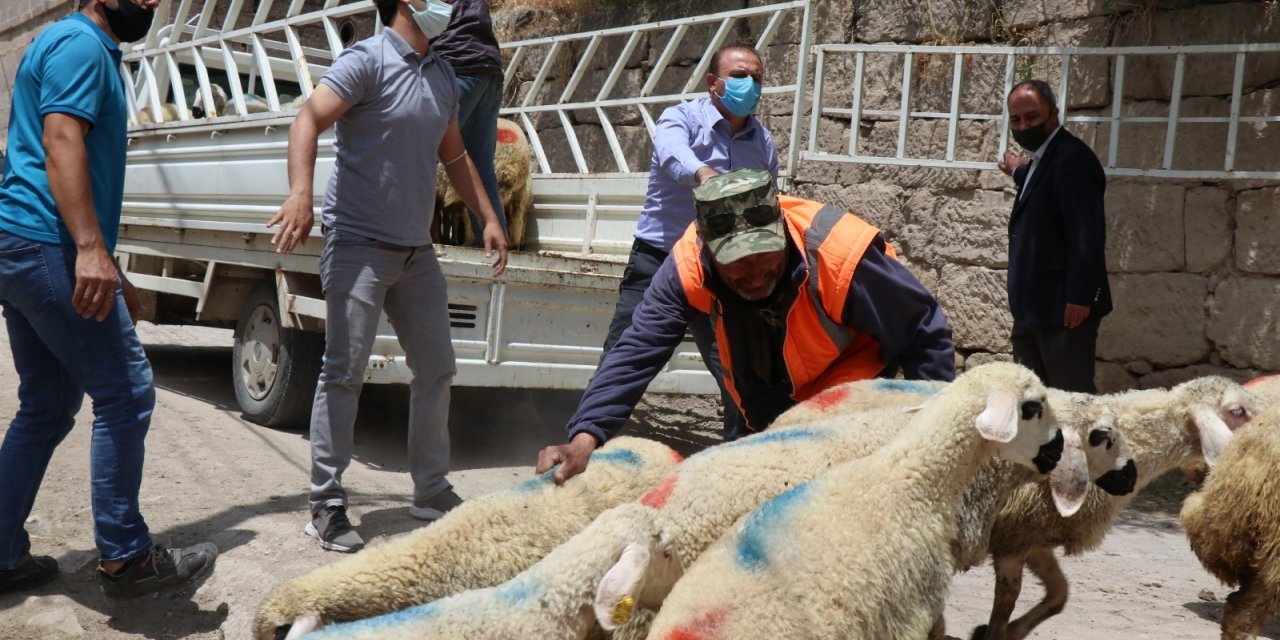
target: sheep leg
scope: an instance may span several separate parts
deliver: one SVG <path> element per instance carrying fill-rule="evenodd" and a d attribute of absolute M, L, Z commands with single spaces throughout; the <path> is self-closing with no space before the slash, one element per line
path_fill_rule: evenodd
<path fill-rule="evenodd" d="M 928 640 L 945 640 L 945 620 L 943 614 L 939 614 L 935 620 L 934 624 L 929 633 Z"/>
<path fill-rule="evenodd" d="M 1221 640 L 1248 640 L 1257 637 L 1258 630 L 1267 619 L 1267 615 L 1263 608 L 1266 603 L 1265 591 L 1251 580 L 1241 582 L 1241 588 L 1229 595 L 1224 606 L 1221 627 Z"/>
<path fill-rule="evenodd" d="M 1009 625 L 1008 636 L 1009 640 L 1021 640 L 1029 635 L 1034 628 L 1049 618 L 1058 614 L 1063 610 L 1068 599 L 1069 585 L 1051 548 L 1045 547 L 1038 547 L 1031 550 L 1026 557 L 1026 567 L 1042 582 L 1046 593 L 1042 601 Z"/>
<path fill-rule="evenodd" d="M 970 640 L 1004 640 L 1008 638 L 1009 622 L 1021 591 L 1023 568 L 1026 561 L 1026 554 L 1010 554 L 1001 556 L 994 556 L 992 561 L 995 572 L 995 592 L 989 624 L 975 628 Z"/>

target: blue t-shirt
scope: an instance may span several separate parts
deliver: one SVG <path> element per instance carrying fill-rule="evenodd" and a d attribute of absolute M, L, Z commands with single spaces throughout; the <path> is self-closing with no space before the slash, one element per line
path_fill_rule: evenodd
<path fill-rule="evenodd" d="M 115 42 L 101 28 L 78 12 L 48 27 L 34 41 L 21 60 L 13 87 L 13 99 L 8 132 L 8 149 L 0 189 L 0 229 L 38 242 L 72 244 L 71 238 L 57 210 L 49 185 L 43 141 L 45 116 L 56 112 L 86 120 L 91 126 L 84 140 L 89 164 L 93 204 L 108 251 L 113 251 L 117 239 L 123 194 L 127 137 L 127 108 L 122 77 L 119 72 L 121 52 Z"/>

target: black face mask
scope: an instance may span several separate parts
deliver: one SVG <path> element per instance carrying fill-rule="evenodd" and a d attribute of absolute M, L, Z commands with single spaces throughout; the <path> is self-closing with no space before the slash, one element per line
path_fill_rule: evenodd
<path fill-rule="evenodd" d="M 145 37 L 151 26 L 154 16 L 154 9 L 145 9 L 135 4 L 130 0 L 118 0 L 118 9 L 112 9 L 104 5 L 103 9 L 107 23 L 113 34 L 123 42 L 134 42 Z"/>
<path fill-rule="evenodd" d="M 1022 130 L 1011 130 L 1012 136 L 1016 142 L 1026 150 L 1032 152 L 1036 151 L 1047 139 L 1050 133 L 1047 129 L 1047 122 L 1041 123 Z"/>

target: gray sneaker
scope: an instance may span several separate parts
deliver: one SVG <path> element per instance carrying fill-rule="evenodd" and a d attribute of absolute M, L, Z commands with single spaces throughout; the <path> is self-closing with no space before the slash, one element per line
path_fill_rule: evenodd
<path fill-rule="evenodd" d="M 427 521 L 434 521 L 464 502 L 450 487 L 439 492 L 425 501 L 415 501 L 414 505 L 409 508 L 409 515 L 416 519 Z"/>
<path fill-rule="evenodd" d="M 125 565 L 114 573 L 108 573 L 99 566 L 97 573 L 99 584 L 106 597 L 113 599 L 122 599 L 177 590 L 188 587 L 198 587 L 213 569 L 218 551 L 214 545 L 206 542 L 183 548 L 167 548 L 156 543 L 147 551 L 126 561 Z"/>
<path fill-rule="evenodd" d="M 352 526 L 346 514 L 346 506 L 332 505 L 322 508 L 312 515 L 311 521 L 307 523 L 304 531 L 307 535 L 317 538 L 321 547 L 326 550 L 342 552 L 356 552 L 364 546 L 364 541 Z"/>

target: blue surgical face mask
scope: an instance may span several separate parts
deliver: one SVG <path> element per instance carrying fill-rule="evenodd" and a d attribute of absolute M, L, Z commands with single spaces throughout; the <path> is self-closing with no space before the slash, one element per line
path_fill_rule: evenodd
<path fill-rule="evenodd" d="M 733 114 L 740 117 L 748 116 L 755 110 L 761 96 L 762 84 L 757 82 L 751 77 L 730 77 L 721 79 L 725 87 L 723 95 L 719 95 L 721 104 Z"/>
<path fill-rule="evenodd" d="M 450 21 L 453 8 L 451 4 L 438 0 L 426 0 L 426 7 L 421 11 L 411 8 L 413 19 L 424 35 L 429 39 L 433 39 L 443 33 Z"/>

